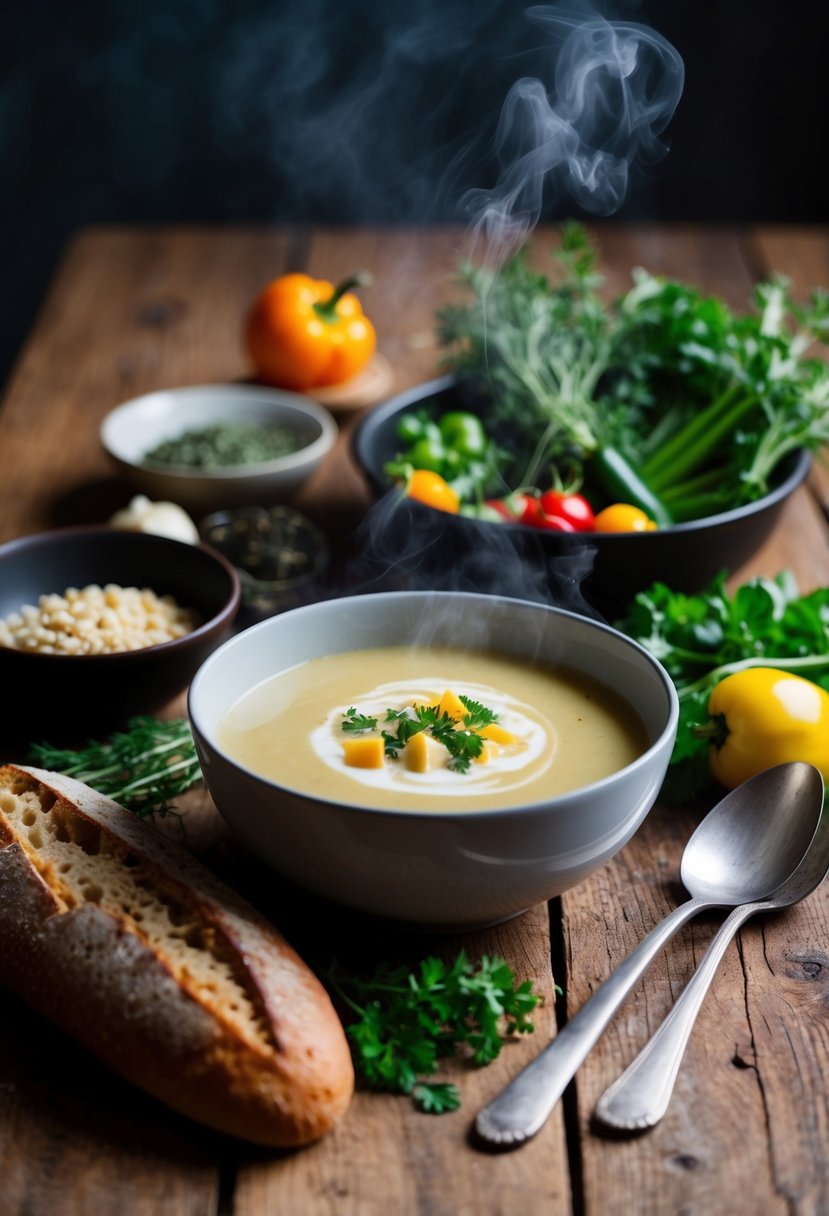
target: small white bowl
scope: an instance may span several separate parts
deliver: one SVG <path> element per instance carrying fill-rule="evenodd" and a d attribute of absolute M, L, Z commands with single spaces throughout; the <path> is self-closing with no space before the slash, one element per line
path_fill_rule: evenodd
<path fill-rule="evenodd" d="M 189 712 L 206 782 L 222 816 L 254 853 L 288 879 L 340 903 L 393 920 L 455 930 L 500 922 L 573 886 L 616 853 L 635 832 L 655 800 L 669 762 L 677 726 L 678 702 L 673 684 L 661 665 L 645 650 L 612 628 L 569 612 L 519 600 L 466 593 L 392 592 L 336 599 L 304 606 L 268 619 L 237 635 L 209 657 L 189 687 Z M 394 808 L 375 809 L 335 802 L 307 791 L 288 788 L 258 776 L 227 756 L 216 739 L 225 713 L 241 695 L 271 675 L 327 654 L 387 645 L 415 644 L 424 637 L 431 644 L 457 646 L 460 638 L 475 647 L 548 664 L 557 662 L 599 680 L 625 699 L 641 717 L 650 746 L 635 761 L 605 779 L 545 801 L 485 811 L 439 809 L 422 813 Z"/>
<path fill-rule="evenodd" d="M 244 384 L 220 384 L 160 390 L 128 401 L 108 413 L 99 432 L 105 450 L 132 484 L 153 500 L 173 501 L 193 512 L 205 512 L 242 504 L 267 505 L 292 498 L 333 446 L 339 429 L 327 409 L 299 394 Z M 233 466 L 213 471 L 145 463 L 144 454 L 162 441 L 174 438 L 189 430 L 230 421 L 290 427 L 302 443 L 297 452 L 261 463 Z"/>

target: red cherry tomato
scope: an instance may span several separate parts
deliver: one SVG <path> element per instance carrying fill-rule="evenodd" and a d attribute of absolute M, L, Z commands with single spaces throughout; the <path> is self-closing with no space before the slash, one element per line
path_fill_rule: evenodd
<path fill-rule="evenodd" d="M 493 509 L 506 520 L 513 522 L 516 520 L 516 514 L 510 505 L 510 500 L 506 499 L 491 499 L 485 501 L 484 505 Z"/>
<path fill-rule="evenodd" d="M 575 532 L 575 528 L 563 515 L 556 513 L 548 513 L 542 507 L 543 495 L 541 500 L 532 496 L 527 496 L 523 512 L 520 517 L 520 522 L 527 526 L 547 530 L 563 532 Z"/>
<path fill-rule="evenodd" d="M 529 503 L 537 501 L 527 494 L 516 492 L 503 498 L 486 500 L 485 505 L 495 510 L 507 521 L 515 523 L 523 521 L 523 516 Z"/>
<path fill-rule="evenodd" d="M 538 498 L 530 496 L 525 496 L 523 509 L 518 517 L 519 522 L 527 526 L 534 527 L 539 526 L 540 518 L 542 514 Z"/>
<path fill-rule="evenodd" d="M 546 515 L 563 519 L 571 525 L 572 530 L 581 531 L 592 531 L 594 527 L 594 513 L 588 501 L 580 494 L 549 490 L 542 494 L 539 500 L 541 511 Z"/>
<path fill-rule="evenodd" d="M 573 533 L 577 531 L 573 524 L 567 519 L 559 515 L 553 515 L 547 514 L 542 511 L 539 515 L 538 521 L 535 526 L 540 529 L 560 532 Z"/>

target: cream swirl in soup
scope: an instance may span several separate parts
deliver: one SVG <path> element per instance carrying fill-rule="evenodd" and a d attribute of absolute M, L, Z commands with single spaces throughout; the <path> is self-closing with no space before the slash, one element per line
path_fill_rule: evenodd
<path fill-rule="evenodd" d="M 314 797 L 371 807 L 426 811 L 482 810 L 542 801 L 601 779 L 632 762 L 648 745 L 639 717 L 623 699 L 598 682 L 565 669 L 537 666 L 503 655 L 425 647 L 386 647 L 317 658 L 266 679 L 232 704 L 219 728 L 219 743 L 230 757 L 262 777 Z M 399 716 L 416 718 L 420 707 L 439 709 L 459 703 L 480 705 L 492 714 L 492 728 L 483 727 L 480 753 L 459 770 L 452 754 L 429 729 L 422 732 L 415 764 L 408 744 L 400 749 L 384 745 L 383 732 L 395 738 Z M 458 730 L 477 730 L 459 716 L 454 721 Z"/>
<path fill-rule="evenodd" d="M 426 762 L 415 767 L 409 759 L 409 749 L 415 746 L 413 740 L 399 750 L 396 758 L 387 754 L 381 767 L 363 767 L 349 763 L 349 740 L 344 740 L 344 727 L 348 726 L 347 710 L 337 706 L 328 714 L 324 723 L 311 734 L 311 744 L 320 760 L 337 772 L 342 771 L 344 760 L 352 778 L 364 785 L 394 791 L 419 789 L 454 798 L 519 786 L 552 765 L 559 741 L 554 724 L 542 714 L 494 686 L 466 680 L 459 696 L 482 705 L 493 713 L 502 743 L 480 731 L 483 742 L 478 756 L 471 758 L 463 769 L 458 769 L 456 756 L 427 728 L 422 731 L 423 740 L 418 750 L 424 753 Z M 376 729 L 359 733 L 382 741 L 383 732 L 395 738 L 395 722 L 387 720 L 387 712 L 408 714 L 408 721 L 417 720 L 416 707 L 434 708 L 440 721 L 445 703 L 459 695 L 443 687 L 439 673 L 425 678 L 396 680 L 382 685 L 355 699 L 348 709 L 377 723 Z M 462 732 L 466 724 L 460 716 L 455 729 Z"/>

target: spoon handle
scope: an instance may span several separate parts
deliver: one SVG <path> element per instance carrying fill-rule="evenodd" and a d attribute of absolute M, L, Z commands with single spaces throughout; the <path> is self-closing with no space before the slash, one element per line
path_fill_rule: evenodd
<path fill-rule="evenodd" d="M 609 978 L 603 983 L 549 1045 L 490 1102 L 478 1114 L 474 1125 L 478 1136 L 489 1143 L 501 1146 L 517 1146 L 533 1136 L 540 1130 L 569 1082 L 621 1003 L 658 952 L 690 918 L 707 907 L 719 906 L 708 900 L 692 899 L 678 907 L 644 937 L 640 943 Z"/>
<path fill-rule="evenodd" d="M 597 1103 L 594 1116 L 600 1123 L 618 1130 L 637 1131 L 654 1126 L 664 1115 L 668 1107 L 681 1062 L 699 1009 L 727 947 L 742 923 L 755 913 L 769 905 L 756 901 L 735 908 L 726 919 L 711 942 L 702 961 L 664 1021 L 621 1076 L 609 1086 Z"/>

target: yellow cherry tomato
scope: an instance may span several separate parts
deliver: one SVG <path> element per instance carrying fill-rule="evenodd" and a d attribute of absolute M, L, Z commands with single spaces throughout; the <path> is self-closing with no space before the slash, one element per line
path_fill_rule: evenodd
<path fill-rule="evenodd" d="M 445 479 L 438 474 L 428 469 L 415 469 L 409 479 L 406 490 L 407 495 L 431 507 L 451 513 L 458 513 L 460 505 L 458 496 Z"/>
<path fill-rule="evenodd" d="M 819 686 L 799 676 L 769 667 L 752 667 L 728 676 L 715 686 L 708 703 L 712 741 L 709 760 L 712 773 L 719 782 L 729 789 L 767 768 L 790 761 L 802 761 L 814 764 L 829 783 L 829 694 Z"/>
<path fill-rule="evenodd" d="M 623 503 L 615 503 L 602 510 L 595 516 L 594 527 L 595 531 L 604 532 L 639 532 L 656 530 L 657 525 L 643 510 L 631 504 Z"/>

